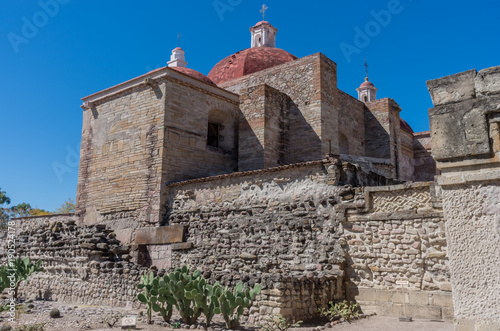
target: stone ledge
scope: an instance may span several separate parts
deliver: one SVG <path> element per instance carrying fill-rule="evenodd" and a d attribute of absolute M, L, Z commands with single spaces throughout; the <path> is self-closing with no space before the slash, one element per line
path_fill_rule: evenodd
<path fill-rule="evenodd" d="M 492 169 L 488 171 L 482 170 L 467 172 L 460 172 L 443 174 L 437 177 L 437 183 L 442 187 L 452 186 L 482 182 L 486 182 L 490 183 L 496 181 L 500 181 L 500 169 Z"/>
<path fill-rule="evenodd" d="M 171 245 L 171 249 L 172 251 L 181 250 L 188 250 L 192 248 L 193 247 L 193 243 L 191 242 L 186 242 L 184 243 L 175 243 Z"/>
<path fill-rule="evenodd" d="M 357 222 L 380 221 L 405 220 L 414 219 L 442 218 L 444 217 L 443 212 L 438 210 L 431 210 L 423 212 L 418 212 L 414 210 L 410 210 L 406 211 L 391 213 L 374 213 L 367 215 L 360 215 L 352 214 L 347 216 L 347 220 L 350 222 Z"/>
<path fill-rule="evenodd" d="M 185 228 L 181 225 L 171 225 L 162 227 L 154 228 L 146 228 L 137 230 L 135 241 L 135 244 L 140 245 L 156 245 L 176 243 L 182 243 L 184 235 Z"/>

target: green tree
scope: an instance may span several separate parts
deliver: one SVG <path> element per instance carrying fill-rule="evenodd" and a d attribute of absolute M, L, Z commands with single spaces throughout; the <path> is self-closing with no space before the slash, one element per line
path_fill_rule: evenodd
<path fill-rule="evenodd" d="M 73 199 L 69 198 L 68 199 L 68 200 L 63 203 L 58 209 L 54 211 L 54 214 L 65 214 L 74 213 L 75 211 L 75 202 Z"/>
<path fill-rule="evenodd" d="M 21 203 L 14 206 L 7 207 L 11 202 L 10 198 L 7 196 L 6 192 L 0 189 L 0 229 L 4 229 L 7 228 L 7 222 L 12 218 L 32 216 L 50 215 L 52 213 L 38 208 L 34 208 L 28 203 Z"/>
<path fill-rule="evenodd" d="M 8 210 L 5 206 L 10 204 L 10 199 L 6 194 L 6 192 L 1 190 L 1 187 L 0 189 L 0 228 L 6 228 L 7 223 L 9 219 L 9 215 Z"/>

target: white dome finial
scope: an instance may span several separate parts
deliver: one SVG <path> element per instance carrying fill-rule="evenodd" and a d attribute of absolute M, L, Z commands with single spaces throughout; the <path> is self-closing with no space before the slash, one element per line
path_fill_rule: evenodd
<path fill-rule="evenodd" d="M 176 48 L 172 50 L 172 54 L 170 60 L 167 64 L 168 64 L 168 67 L 182 67 L 186 68 L 187 67 L 187 63 L 185 60 L 185 53 L 182 48 L 178 47 L 176 47 Z"/>

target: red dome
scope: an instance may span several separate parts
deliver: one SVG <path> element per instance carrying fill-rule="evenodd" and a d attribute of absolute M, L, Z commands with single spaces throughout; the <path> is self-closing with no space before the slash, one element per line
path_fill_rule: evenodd
<path fill-rule="evenodd" d="M 213 85 L 217 86 L 216 85 L 213 81 L 203 74 L 195 70 L 189 68 L 181 67 L 168 67 L 170 68 L 187 75 L 191 77 L 204 82 Z"/>
<path fill-rule="evenodd" d="M 369 82 L 370 81 L 366 81 L 364 82 L 359 86 L 362 87 L 372 87 L 374 86 L 373 83 Z"/>
<path fill-rule="evenodd" d="M 270 47 L 255 47 L 240 51 L 223 59 L 219 63 L 214 66 L 208 75 L 209 79 L 218 84 L 231 80 L 266 69 L 280 65 L 297 59 L 297 57 L 281 49 Z"/>

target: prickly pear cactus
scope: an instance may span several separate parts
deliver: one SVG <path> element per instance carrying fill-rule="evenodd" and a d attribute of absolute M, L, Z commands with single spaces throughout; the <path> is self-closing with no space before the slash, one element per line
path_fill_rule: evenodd
<path fill-rule="evenodd" d="M 199 308 L 202 312 L 205 317 L 207 326 L 210 326 L 211 321 L 215 314 L 220 314 L 219 302 L 218 299 L 222 292 L 222 288 L 218 281 L 213 285 L 208 284 L 205 279 L 201 279 L 198 283 L 197 293 L 194 297 L 194 302 L 195 306 Z"/>
<path fill-rule="evenodd" d="M 152 325 L 152 318 L 151 318 L 153 302 L 153 298 L 156 292 L 154 285 L 155 278 L 153 272 L 148 273 L 145 270 L 144 273 L 141 277 L 141 282 L 136 286 L 140 290 L 144 290 L 138 296 L 139 301 L 146 304 L 147 308 L 147 323 Z"/>
<path fill-rule="evenodd" d="M 201 301 L 203 300 L 200 288 L 200 281 L 206 282 L 200 276 L 201 272 L 197 270 L 190 274 L 189 271 L 189 267 L 184 266 L 165 276 L 159 280 L 159 289 L 168 294 L 167 301 L 167 305 L 169 303 L 176 307 L 184 323 L 189 324 L 193 324 L 202 313 L 204 309 L 199 305 L 194 304 L 195 300 Z"/>
<path fill-rule="evenodd" d="M 252 300 L 254 300 L 256 295 L 260 293 L 262 287 L 257 283 L 253 290 L 248 287 L 243 287 L 243 285 L 240 281 L 236 286 L 233 291 L 229 290 L 227 286 L 222 292 L 218 299 L 221 313 L 223 316 L 226 323 L 226 327 L 229 329 L 233 329 L 237 327 L 239 322 L 239 318 L 243 313 L 245 308 L 249 307 Z"/>

